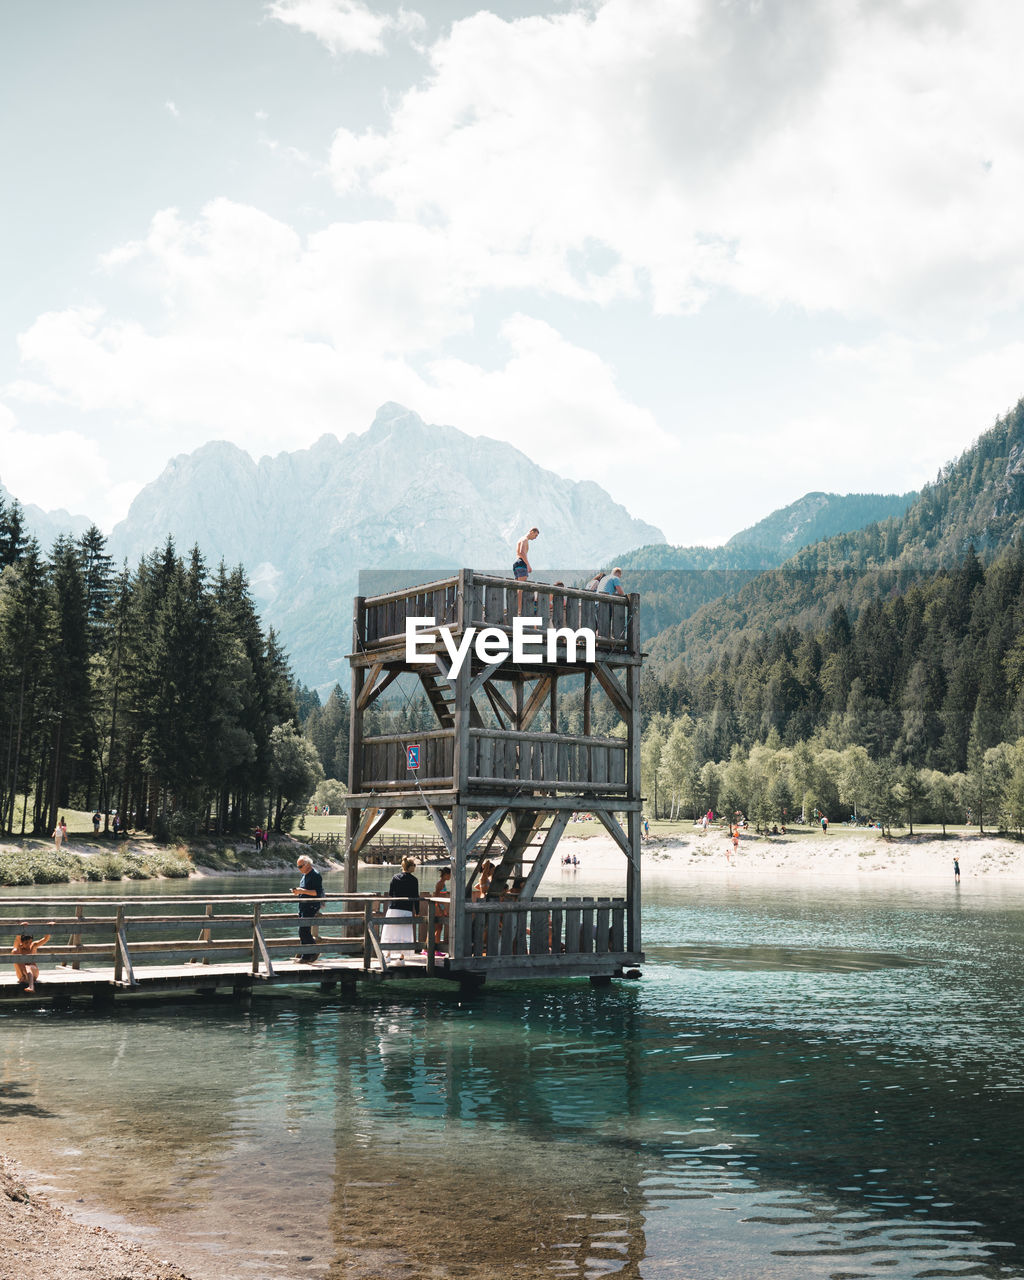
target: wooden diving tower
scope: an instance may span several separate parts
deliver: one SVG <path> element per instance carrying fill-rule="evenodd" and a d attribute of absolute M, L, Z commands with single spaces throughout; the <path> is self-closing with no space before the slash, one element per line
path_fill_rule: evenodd
<path fill-rule="evenodd" d="M 345 892 L 357 893 L 360 854 L 396 812 L 426 808 L 449 855 L 453 874 L 442 952 L 432 966 L 437 975 L 463 981 L 577 975 L 605 981 L 641 963 L 641 829 L 638 599 L 462 571 L 441 581 L 355 600 L 353 647 Z M 619 897 L 540 897 L 539 887 L 572 815 L 582 810 L 597 817 L 623 854 L 623 891 Z M 371 736 L 364 732 L 366 714 L 399 677 L 425 695 L 435 718 L 429 730 Z M 494 656 L 519 626 L 556 634 L 540 655 Z M 560 733 L 559 696 L 570 690 L 582 704 L 581 734 Z M 420 627 L 417 661 L 408 660 L 407 620 L 434 618 L 435 628 Z M 614 733 L 593 732 L 594 711 L 606 700 Z M 594 646 L 591 654 L 557 629 L 593 631 Z M 451 654 L 471 631 L 476 641 L 460 666 Z M 481 869 L 487 860 L 496 867 L 485 895 L 480 897 Z"/>

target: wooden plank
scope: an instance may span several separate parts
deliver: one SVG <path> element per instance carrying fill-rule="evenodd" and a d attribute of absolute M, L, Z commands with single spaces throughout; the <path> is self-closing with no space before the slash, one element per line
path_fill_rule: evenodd
<path fill-rule="evenodd" d="M 595 940 L 595 952 L 600 954 L 608 952 L 611 948 L 610 928 L 611 916 L 611 909 L 606 906 L 600 906 L 595 913 L 595 923 L 596 927 Z"/>
<path fill-rule="evenodd" d="M 534 955 L 550 955 L 550 916 L 547 910 L 534 909 L 529 912 L 529 954 Z"/>
<path fill-rule="evenodd" d="M 625 950 L 625 909 L 621 907 L 611 909 L 611 951 L 617 953 Z"/>
<path fill-rule="evenodd" d="M 565 926 L 564 947 L 567 954 L 578 954 L 581 950 L 580 930 L 581 926 L 581 911 L 577 908 L 568 908 L 565 912 Z"/>
<path fill-rule="evenodd" d="M 595 924 L 594 911 L 591 907 L 582 908 L 580 915 L 580 951 L 588 955 L 594 951 L 594 930 Z"/>

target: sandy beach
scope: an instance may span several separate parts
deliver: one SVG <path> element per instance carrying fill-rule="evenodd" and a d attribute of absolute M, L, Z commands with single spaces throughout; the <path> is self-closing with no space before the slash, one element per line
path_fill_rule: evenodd
<path fill-rule="evenodd" d="M 735 876 L 776 874 L 780 871 L 807 878 L 864 876 L 891 877 L 930 883 L 953 879 L 953 861 L 958 858 L 963 878 L 990 877 L 1024 880 L 1024 843 L 987 834 L 951 834 L 943 838 L 932 833 L 884 837 L 878 831 L 841 831 L 827 834 L 805 828 L 785 836 L 762 837 L 752 832 L 741 834 L 738 851 L 733 852 L 732 842 L 720 828 L 702 834 L 695 829 L 692 835 L 661 837 L 653 832 L 642 848 L 645 869 L 662 875 L 676 871 L 684 875 Z M 564 838 L 558 847 L 562 855 L 576 854 L 581 872 L 618 873 L 623 856 L 609 837 L 596 835 L 589 838 Z M 544 892 L 551 890 L 551 877 L 562 869 L 556 865 L 550 870 Z"/>

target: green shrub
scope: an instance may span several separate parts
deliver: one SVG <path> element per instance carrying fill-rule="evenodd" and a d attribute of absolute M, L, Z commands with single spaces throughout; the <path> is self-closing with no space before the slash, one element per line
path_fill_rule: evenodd
<path fill-rule="evenodd" d="M 0 884 L 7 886 L 29 885 L 34 883 L 33 875 L 20 852 L 0 859 Z"/>
<path fill-rule="evenodd" d="M 188 878 L 193 868 L 191 861 L 187 855 L 179 852 L 162 852 L 151 855 L 148 864 L 155 873 L 163 877 L 175 879 Z"/>

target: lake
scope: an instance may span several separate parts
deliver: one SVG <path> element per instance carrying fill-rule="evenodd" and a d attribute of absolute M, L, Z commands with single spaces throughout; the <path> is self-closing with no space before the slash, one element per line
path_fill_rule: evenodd
<path fill-rule="evenodd" d="M 621 1277 L 625 1280 L 967 1276 L 1024 1277 L 1022 963 L 1024 886 L 909 888 L 897 880 L 792 882 L 673 878 L 654 870 L 645 876 L 644 978 L 599 989 L 580 981 L 491 985 L 473 996 L 429 982 L 398 982 L 349 997 L 275 988 L 243 1005 L 228 999 L 162 999 L 112 1008 L 0 1013 L 0 1117 L 4 1146 L 89 1220 L 116 1225 L 202 1280 L 273 1278 Z M 190 882 L 192 892 L 279 891 L 289 880 Z M 552 888 L 607 892 L 617 887 L 556 871 Z M 131 886 L 138 893 L 180 892 L 164 882 Z"/>

